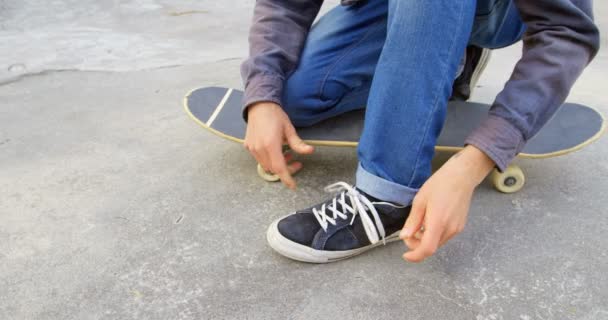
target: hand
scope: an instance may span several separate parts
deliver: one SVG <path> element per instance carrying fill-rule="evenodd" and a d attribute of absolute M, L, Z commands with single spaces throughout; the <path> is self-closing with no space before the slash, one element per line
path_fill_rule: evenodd
<path fill-rule="evenodd" d="M 435 253 L 437 249 L 464 229 L 473 193 L 475 189 L 483 180 L 494 166 L 494 162 L 481 151 L 473 146 L 469 145 L 462 151 L 455 155 L 449 160 L 434 174 L 427 181 L 415 196 L 410 214 L 400 235 L 410 250 L 403 255 L 404 259 L 411 262 L 420 262 Z"/>
<path fill-rule="evenodd" d="M 252 154 L 257 161 L 265 170 L 273 173 L 279 176 L 282 182 L 290 189 L 295 189 L 297 185 L 291 176 L 302 168 L 302 164 L 298 162 L 289 163 L 291 154 L 283 155 L 282 146 L 285 142 L 288 143 L 291 149 L 300 154 L 310 154 L 314 152 L 314 148 L 301 140 L 298 136 L 295 129 L 286 114 L 279 105 L 269 102 L 262 102 L 249 106 L 248 111 L 248 121 L 244 145 L 247 150 Z"/>

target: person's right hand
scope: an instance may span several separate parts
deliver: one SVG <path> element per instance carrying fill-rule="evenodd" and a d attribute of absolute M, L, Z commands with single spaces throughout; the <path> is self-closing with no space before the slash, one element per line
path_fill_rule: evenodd
<path fill-rule="evenodd" d="M 276 174 L 287 187 L 291 189 L 296 189 L 296 184 L 291 175 L 302 169 L 302 164 L 298 162 L 289 163 L 291 156 L 290 154 L 284 155 L 282 151 L 282 144 L 287 143 L 291 149 L 300 154 L 310 154 L 314 152 L 314 148 L 301 140 L 298 136 L 294 127 L 286 114 L 279 105 L 271 102 L 259 102 L 248 107 L 248 121 L 244 145 L 247 150 L 251 153 L 264 170 Z"/>

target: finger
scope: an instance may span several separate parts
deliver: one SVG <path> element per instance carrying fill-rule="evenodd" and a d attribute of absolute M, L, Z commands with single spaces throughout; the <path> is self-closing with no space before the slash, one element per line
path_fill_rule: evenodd
<path fill-rule="evenodd" d="M 420 197 L 416 197 L 413 202 L 412 208 L 404 226 L 399 236 L 401 239 L 405 239 L 411 237 L 419 231 L 423 223 L 426 210 L 426 202 Z"/>
<path fill-rule="evenodd" d="M 285 162 L 288 163 L 293 160 L 293 154 L 292 154 L 288 152 L 284 153 Z"/>
<path fill-rule="evenodd" d="M 426 227 L 422 237 L 420 245 L 416 249 L 406 252 L 403 256 L 405 259 L 411 262 L 421 262 L 426 258 L 434 254 L 438 247 L 444 230 L 443 226 L 437 221 L 426 221 L 425 225 Z"/>
<path fill-rule="evenodd" d="M 263 163 L 263 158 L 259 152 L 258 152 L 252 147 L 246 144 L 245 143 L 245 148 L 247 149 L 250 154 L 265 171 L 268 171 L 268 167 Z"/>
<path fill-rule="evenodd" d="M 440 242 L 439 247 L 441 247 L 446 243 L 456 236 L 458 234 L 459 234 L 462 229 L 463 228 L 455 228 L 451 229 L 447 228 L 446 229 L 444 233 Z"/>
<path fill-rule="evenodd" d="M 450 235 L 452 236 L 443 236 L 440 241 L 439 243 L 439 247 L 443 247 L 446 243 L 454 237 L 454 235 Z"/>
<path fill-rule="evenodd" d="M 284 156 L 285 156 L 285 160 L 287 164 L 287 168 L 290 174 L 293 175 L 298 172 L 302 169 L 303 165 L 301 162 L 297 161 L 290 163 L 293 159 L 293 155 L 290 153 L 285 153 Z"/>
<path fill-rule="evenodd" d="M 423 233 L 422 231 L 418 231 L 413 237 L 405 238 L 404 242 L 406 245 L 410 250 L 414 250 L 420 245 L 420 241 L 422 237 Z"/>
<path fill-rule="evenodd" d="M 297 134 L 295 128 L 290 124 L 285 128 L 285 133 L 286 139 L 291 149 L 300 154 L 310 154 L 314 152 L 314 148 L 303 141 L 300 138 Z"/>
<path fill-rule="evenodd" d="M 420 244 L 420 240 L 413 237 L 411 237 L 404 240 L 404 241 L 409 250 L 415 250 Z"/>
<path fill-rule="evenodd" d="M 256 160 L 262 167 L 266 172 L 270 173 L 271 165 L 270 161 L 268 159 L 266 152 L 262 151 L 261 152 L 257 151 L 251 151 L 252 154 Z"/>
<path fill-rule="evenodd" d="M 283 183 L 289 188 L 293 190 L 297 186 L 289 171 L 286 164 L 284 156 L 281 150 L 281 145 L 279 144 L 270 150 L 269 149 L 270 154 L 268 154 L 269 159 L 271 163 L 271 171 L 280 178 Z"/>
<path fill-rule="evenodd" d="M 303 166 L 301 162 L 297 162 L 297 161 L 287 165 L 287 167 L 290 174 L 293 175 L 302 169 Z"/>

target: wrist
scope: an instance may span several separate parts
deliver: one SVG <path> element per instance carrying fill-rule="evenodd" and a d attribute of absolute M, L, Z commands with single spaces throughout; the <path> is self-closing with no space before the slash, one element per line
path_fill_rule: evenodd
<path fill-rule="evenodd" d="M 479 185 L 491 171 L 495 166 L 494 161 L 482 151 L 473 145 L 468 145 L 460 152 L 454 156 L 460 163 L 466 175 L 470 177 L 475 187 Z"/>
<path fill-rule="evenodd" d="M 263 102 L 258 102 L 251 104 L 250 105 L 246 107 L 247 116 L 249 117 L 253 114 L 257 112 L 259 112 L 259 110 L 271 108 L 271 109 L 276 107 L 280 109 L 279 105 L 273 102 L 267 101 L 261 101 Z"/>

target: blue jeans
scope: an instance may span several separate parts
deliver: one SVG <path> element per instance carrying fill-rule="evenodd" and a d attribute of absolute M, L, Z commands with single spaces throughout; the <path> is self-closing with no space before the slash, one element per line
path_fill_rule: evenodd
<path fill-rule="evenodd" d="M 447 104 L 459 64 L 468 44 L 489 48 L 505 47 L 519 40 L 525 28 L 514 5 L 511 0 L 423 0 L 368 0 L 360 4 L 348 7 L 338 6 L 321 18 L 312 28 L 302 53 L 298 68 L 286 81 L 283 100 L 285 110 L 295 126 L 307 126 L 354 109 L 366 108 L 364 128 L 358 148 L 359 165 L 356 178 L 356 187 L 377 198 L 406 205 L 410 204 L 415 194 L 431 173 L 431 163 L 437 138 L 444 123 Z"/>

